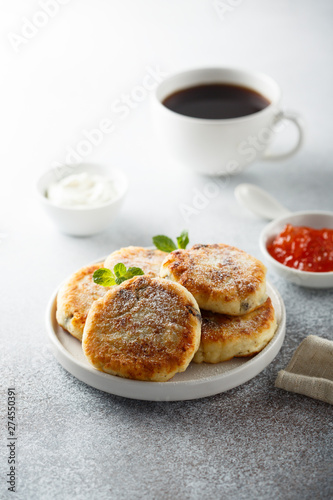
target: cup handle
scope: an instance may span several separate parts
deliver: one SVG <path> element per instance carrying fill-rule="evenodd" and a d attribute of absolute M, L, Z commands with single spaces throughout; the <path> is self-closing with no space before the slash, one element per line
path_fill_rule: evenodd
<path fill-rule="evenodd" d="M 304 141 L 304 127 L 303 122 L 301 118 L 298 114 L 290 112 L 280 111 L 275 119 L 275 125 L 283 120 L 288 120 L 292 122 L 296 127 L 298 131 L 298 138 L 296 143 L 293 148 L 289 151 L 282 153 L 272 154 L 268 152 L 264 153 L 262 160 L 277 160 L 286 159 L 290 157 L 296 153 L 301 147 Z"/>

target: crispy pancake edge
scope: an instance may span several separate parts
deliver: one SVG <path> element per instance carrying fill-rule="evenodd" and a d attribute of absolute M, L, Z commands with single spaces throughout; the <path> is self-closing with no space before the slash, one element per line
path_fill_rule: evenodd
<path fill-rule="evenodd" d="M 217 363 L 229 360 L 235 357 L 246 357 L 251 356 L 261 351 L 269 342 L 273 337 L 276 331 L 277 325 L 274 308 L 271 300 L 269 297 L 264 304 L 259 308 L 245 315 L 238 317 L 218 314 L 202 310 L 202 333 L 200 346 L 192 361 L 199 363 L 206 362 L 211 363 Z"/>
<path fill-rule="evenodd" d="M 91 304 L 110 289 L 107 287 L 102 287 L 91 282 L 91 288 L 96 291 L 97 297 L 94 299 L 91 293 L 85 293 L 82 289 L 84 277 L 91 275 L 91 280 L 93 280 L 92 276 L 95 270 L 103 267 L 103 261 L 102 262 L 83 267 L 71 275 L 69 279 L 61 287 L 57 295 L 57 304 L 56 317 L 58 324 L 81 342 L 85 323 Z M 88 302 L 85 304 L 82 298 L 83 294 L 86 298 Z"/>

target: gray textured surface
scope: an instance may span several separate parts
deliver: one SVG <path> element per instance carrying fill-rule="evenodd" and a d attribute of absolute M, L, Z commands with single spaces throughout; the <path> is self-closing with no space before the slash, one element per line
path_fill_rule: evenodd
<path fill-rule="evenodd" d="M 13 79 L 6 98 L 12 110 L 13 130 L 4 146 L 9 149 L 0 166 L 7 182 L 16 189 L 12 194 L 6 184 L 0 199 L 3 203 L 0 231 L 8 235 L 1 242 L 1 408 L 0 498 L 6 498 L 5 475 L 7 471 L 5 444 L 7 386 L 15 385 L 17 393 L 18 463 L 17 499 L 172 499 L 276 499 L 307 500 L 332 498 L 332 406 L 273 388 L 276 374 L 287 363 L 298 343 L 310 333 L 332 339 L 333 323 L 332 291 L 307 290 L 288 284 L 269 271 L 269 276 L 284 298 L 287 311 L 287 335 L 281 351 L 269 367 L 252 381 L 227 393 L 192 402 L 151 403 L 115 398 L 84 385 L 62 369 L 48 351 L 44 321 L 45 305 L 56 286 L 71 272 L 122 245 L 150 245 L 152 235 L 163 232 L 173 236 L 187 225 L 192 242 L 227 242 L 260 257 L 257 238 L 265 223 L 238 206 L 232 192 L 238 182 L 253 182 L 265 188 L 291 209 L 333 209 L 332 128 L 332 2 L 324 1 L 243 2 L 223 23 L 217 18 L 210 2 L 176 1 L 167 4 L 147 1 L 147 10 L 137 7 L 138 2 L 108 3 L 120 9 L 119 27 L 111 23 L 116 13 L 104 3 L 72 2 L 17 58 L 7 46 L 5 57 Z M 62 154 L 62 145 L 78 142 L 81 128 L 93 128 L 111 101 L 142 78 L 146 61 L 154 61 L 170 70 L 187 65 L 230 64 L 251 66 L 272 74 L 283 86 L 286 105 L 302 111 L 308 124 L 307 142 L 299 155 L 281 164 L 258 163 L 241 175 L 222 183 L 220 194 L 186 224 L 180 213 L 181 203 L 192 204 L 195 188 L 202 190 L 208 179 L 180 172 L 177 166 L 161 155 L 152 138 L 148 112 L 148 102 L 144 102 L 89 159 L 119 164 L 130 177 L 131 189 L 121 214 L 110 230 L 94 238 L 76 239 L 61 235 L 51 225 L 32 196 L 32 179 Z M 84 78 L 90 63 L 101 68 L 115 44 L 110 26 L 125 40 L 132 34 L 136 49 L 128 42 L 113 74 L 98 74 L 100 83 Z M 58 28 L 76 30 L 62 54 L 51 50 L 52 40 L 57 47 Z M 86 39 L 77 22 L 78 17 L 94 39 L 96 45 L 84 45 Z M 11 14 L 11 28 L 26 11 L 22 8 Z M 133 76 L 128 84 L 126 70 L 133 63 Z M 163 168 L 169 169 L 162 183 Z M 24 83 L 14 92 L 20 78 Z M 76 70 L 82 79 L 75 81 Z M 76 116 L 75 106 L 83 111 Z M 4 37 L 10 26 L 4 27 Z"/>

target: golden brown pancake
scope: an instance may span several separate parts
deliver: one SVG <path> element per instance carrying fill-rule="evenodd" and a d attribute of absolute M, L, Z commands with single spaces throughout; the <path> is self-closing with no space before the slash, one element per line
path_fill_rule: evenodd
<path fill-rule="evenodd" d="M 105 260 L 104 267 L 108 268 L 112 270 L 115 265 L 121 262 L 127 267 L 139 267 L 144 271 L 145 275 L 152 277 L 158 277 L 161 265 L 167 253 L 161 251 L 156 249 L 146 249 L 148 248 L 130 246 L 130 247 L 123 248 L 110 254 Z"/>
<path fill-rule="evenodd" d="M 274 310 L 270 297 L 262 306 L 251 312 L 238 317 L 219 314 L 201 310 L 202 318 L 202 333 L 200 346 L 194 357 L 193 361 L 197 363 L 207 362 L 208 363 L 217 363 L 228 360 L 234 357 L 245 357 L 250 356 L 262 350 L 273 337 L 277 327 Z"/>
<path fill-rule="evenodd" d="M 110 287 L 105 287 L 98 285 L 93 282 L 93 273 L 98 269 L 103 267 L 103 262 L 82 268 L 71 276 L 58 292 L 57 299 L 57 307 L 56 318 L 58 323 L 72 335 L 81 341 L 86 319 L 90 308 L 94 301 L 104 296 Z"/>
<path fill-rule="evenodd" d="M 140 276 L 124 282 L 119 286 L 113 288 L 102 298 L 93 304 L 87 318 L 82 341 L 83 351 L 89 362 L 97 369 L 110 374 L 133 379 L 151 381 L 167 381 L 177 373 L 185 370 L 199 347 L 201 330 L 201 318 L 198 306 L 192 295 L 182 285 L 158 278 L 151 278 L 147 276 Z"/>
<path fill-rule="evenodd" d="M 221 314 L 240 315 L 248 313 L 261 305 L 266 299 L 266 268 L 261 262 L 243 251 L 225 244 L 214 244 L 210 245 L 196 245 L 187 250 L 175 250 L 166 257 L 161 267 L 160 276 L 178 282 L 190 291 L 197 301 L 200 308 Z"/>

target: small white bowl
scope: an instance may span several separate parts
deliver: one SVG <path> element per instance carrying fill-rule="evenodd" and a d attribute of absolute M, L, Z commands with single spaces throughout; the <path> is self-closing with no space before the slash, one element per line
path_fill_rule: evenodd
<path fill-rule="evenodd" d="M 324 228 L 333 229 L 333 212 L 323 211 L 303 211 L 290 214 L 274 220 L 265 227 L 261 233 L 259 240 L 260 248 L 266 260 L 273 268 L 276 272 L 284 278 L 293 283 L 303 287 L 316 288 L 329 288 L 333 287 L 333 272 L 308 272 L 287 267 L 276 260 L 268 253 L 267 246 L 272 240 L 276 236 L 282 231 L 286 224 L 290 223 L 295 226 L 307 226 L 316 229 L 320 229 Z"/>
<path fill-rule="evenodd" d="M 101 232 L 108 228 L 118 213 L 128 188 L 127 178 L 121 171 L 117 169 L 95 164 L 81 164 L 58 167 L 49 170 L 42 175 L 38 180 L 36 185 L 38 197 L 44 209 L 57 227 L 63 233 L 75 236 L 90 236 Z M 114 181 L 116 189 L 118 193 L 117 197 L 99 206 L 91 207 L 62 207 L 49 200 L 46 196 L 47 189 L 52 182 L 59 181 L 60 179 L 73 173 L 81 173 L 83 172 L 101 175 L 109 179 Z"/>

